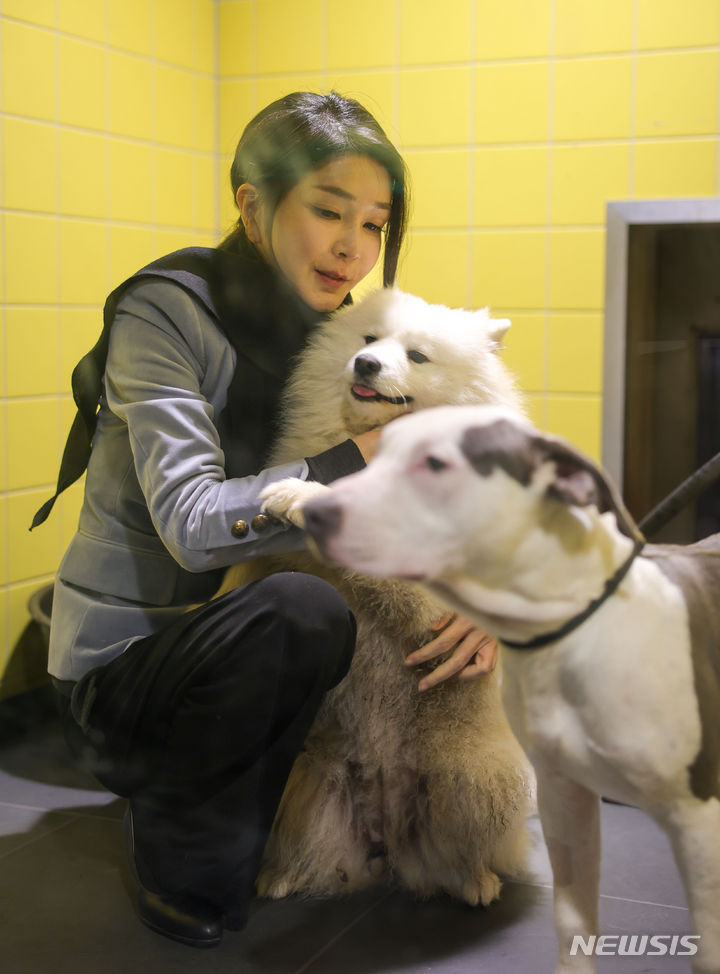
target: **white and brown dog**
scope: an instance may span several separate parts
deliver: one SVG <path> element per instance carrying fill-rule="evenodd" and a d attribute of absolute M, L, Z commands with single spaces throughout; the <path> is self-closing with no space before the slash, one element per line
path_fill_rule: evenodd
<path fill-rule="evenodd" d="M 366 470 L 340 481 L 304 509 L 308 530 L 327 559 L 368 574 L 417 580 L 500 639 L 503 659 L 503 697 L 511 725 L 537 771 L 540 815 L 554 874 L 555 925 L 559 943 L 558 972 L 595 972 L 595 960 L 581 952 L 569 955 L 573 937 L 596 934 L 599 873 L 599 794 L 644 808 L 669 835 L 686 888 L 694 928 L 699 940 L 692 970 L 709 974 L 720 969 L 720 534 L 690 546 L 644 545 L 642 539 L 611 485 L 591 461 L 562 440 L 544 435 L 517 415 L 493 406 L 443 407 L 397 420 L 384 431 L 380 453 Z"/>

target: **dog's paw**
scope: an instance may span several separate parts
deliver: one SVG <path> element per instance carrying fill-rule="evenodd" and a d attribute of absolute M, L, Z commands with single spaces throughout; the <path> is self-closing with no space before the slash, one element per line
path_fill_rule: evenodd
<path fill-rule="evenodd" d="M 302 508 L 312 499 L 326 492 L 329 488 L 325 485 L 314 482 L 309 482 L 296 478 L 287 478 L 269 485 L 260 494 L 263 512 L 304 530 L 305 524 Z"/>
<path fill-rule="evenodd" d="M 258 897 L 269 899 L 282 899 L 296 892 L 291 883 L 284 877 L 270 874 L 262 870 L 256 881 L 256 893 Z"/>
<path fill-rule="evenodd" d="M 460 896 L 467 903 L 472 906 L 482 905 L 487 906 L 499 897 L 502 884 L 498 876 L 488 869 L 483 875 L 472 880 L 468 880 L 463 884 Z"/>

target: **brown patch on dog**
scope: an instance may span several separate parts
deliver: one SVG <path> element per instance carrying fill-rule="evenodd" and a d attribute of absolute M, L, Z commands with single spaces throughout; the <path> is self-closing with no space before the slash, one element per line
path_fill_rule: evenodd
<path fill-rule="evenodd" d="M 688 609 L 688 613 L 695 693 L 697 697 L 702 733 L 700 750 L 689 770 L 690 786 L 695 796 L 704 801 L 712 797 L 720 798 L 720 698 L 720 613 L 716 596 L 720 588 L 720 535 L 715 535 L 696 544 L 684 547 L 671 545 L 655 545 L 647 547 L 645 553 L 669 579 L 681 589 Z"/>
<path fill-rule="evenodd" d="M 523 486 L 528 486 L 534 472 L 543 460 L 534 449 L 534 439 L 514 423 L 504 418 L 486 425 L 468 428 L 463 434 L 460 444 L 460 449 L 475 470 L 483 477 L 489 477 L 497 466 Z"/>
<path fill-rule="evenodd" d="M 600 470 L 586 457 L 562 441 L 528 432 L 510 420 L 501 419 L 482 426 L 469 428 L 464 432 L 459 447 L 474 469 L 482 476 L 487 477 L 498 467 L 522 486 L 529 486 L 535 471 L 545 463 L 554 463 L 556 476 L 546 489 L 546 497 L 565 506 L 595 506 L 601 514 L 610 511 L 615 514 L 619 529 L 629 537 L 635 537 L 635 529 L 627 512 Z M 579 540 L 577 532 L 569 528 L 567 519 L 558 512 L 548 511 L 541 524 L 544 530 L 559 536 L 568 550 L 576 550 Z"/>

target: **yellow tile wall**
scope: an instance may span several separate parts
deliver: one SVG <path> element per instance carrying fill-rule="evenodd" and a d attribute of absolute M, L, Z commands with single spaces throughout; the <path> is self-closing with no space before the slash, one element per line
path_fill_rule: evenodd
<path fill-rule="evenodd" d="M 167 250 L 191 244 L 213 244 L 217 238 L 217 3 L 213 0 L 0 0 L 0 141 L 4 148 L 0 172 L 0 349 L 0 698 L 45 678 L 9 664 L 15 642 L 28 623 L 27 600 L 35 589 L 52 579 L 60 557 L 75 528 L 82 495 L 78 485 L 69 491 L 45 526 L 30 534 L 27 529 L 33 512 L 53 491 L 61 449 L 74 412 L 68 384 L 73 366 L 100 334 L 102 305 L 109 290 L 144 263 Z"/>
<path fill-rule="evenodd" d="M 235 219 L 225 174 L 242 125 L 271 98 L 300 86 L 323 92 L 332 87 L 358 98 L 379 118 L 408 161 L 413 179 L 414 212 L 400 282 L 430 299 L 475 307 L 485 305 L 514 321 L 503 355 L 527 392 L 533 418 L 550 431 L 568 435 L 595 457 L 599 457 L 602 377 L 602 320 L 604 296 L 605 207 L 612 200 L 716 195 L 720 189 L 720 158 L 718 154 L 720 7 L 715 0 L 511 0 L 449 0 L 439 7 L 435 0 L 369 0 L 360 10 L 337 0 L 220 0 L 221 44 L 220 85 L 221 221 L 225 228 Z M 295 46 L 291 31 L 268 51 L 269 22 L 282 15 L 286 24 L 303 24 Z"/>
<path fill-rule="evenodd" d="M 413 177 L 414 212 L 399 283 L 433 301 L 477 307 L 514 319 L 503 358 L 519 375 L 534 421 L 599 456 L 601 403 L 605 204 L 610 200 L 718 195 L 720 187 L 718 147 L 720 8 L 715 0 L 504 0 L 446 0 L 439 24 L 436 0 L 367 0 L 360 8 L 339 0 L 109 0 L 89 5 L 82 0 L 0 0 L 0 135 L 6 148 L 0 175 L 0 298 L 5 302 L 0 328 L 5 364 L 0 376 L 0 606 L 6 607 L 5 640 L 22 628 L 24 594 L 51 575 L 76 518 L 80 494 L 75 489 L 43 531 L 26 534 L 28 513 L 48 494 L 50 474 L 71 416 L 67 377 L 74 361 L 96 334 L 103 297 L 113 284 L 159 253 L 193 242 L 211 243 L 235 221 L 227 170 L 236 143 L 248 119 L 266 103 L 293 89 L 339 90 L 359 99 L 376 115 L 406 157 Z M 31 440 L 46 435 L 42 452 Z"/>

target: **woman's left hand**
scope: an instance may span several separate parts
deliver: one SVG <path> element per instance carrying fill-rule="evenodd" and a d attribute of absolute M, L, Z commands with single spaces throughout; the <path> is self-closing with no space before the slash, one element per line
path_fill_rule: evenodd
<path fill-rule="evenodd" d="M 406 657 L 405 663 L 409 666 L 417 665 L 452 651 L 450 657 L 419 681 L 418 690 L 423 691 L 431 688 L 453 676 L 466 680 L 476 679 L 492 672 L 496 665 L 498 650 L 496 641 L 486 633 L 476 628 L 472 621 L 462 616 L 448 614 L 431 627 L 440 633 L 429 642 Z"/>

